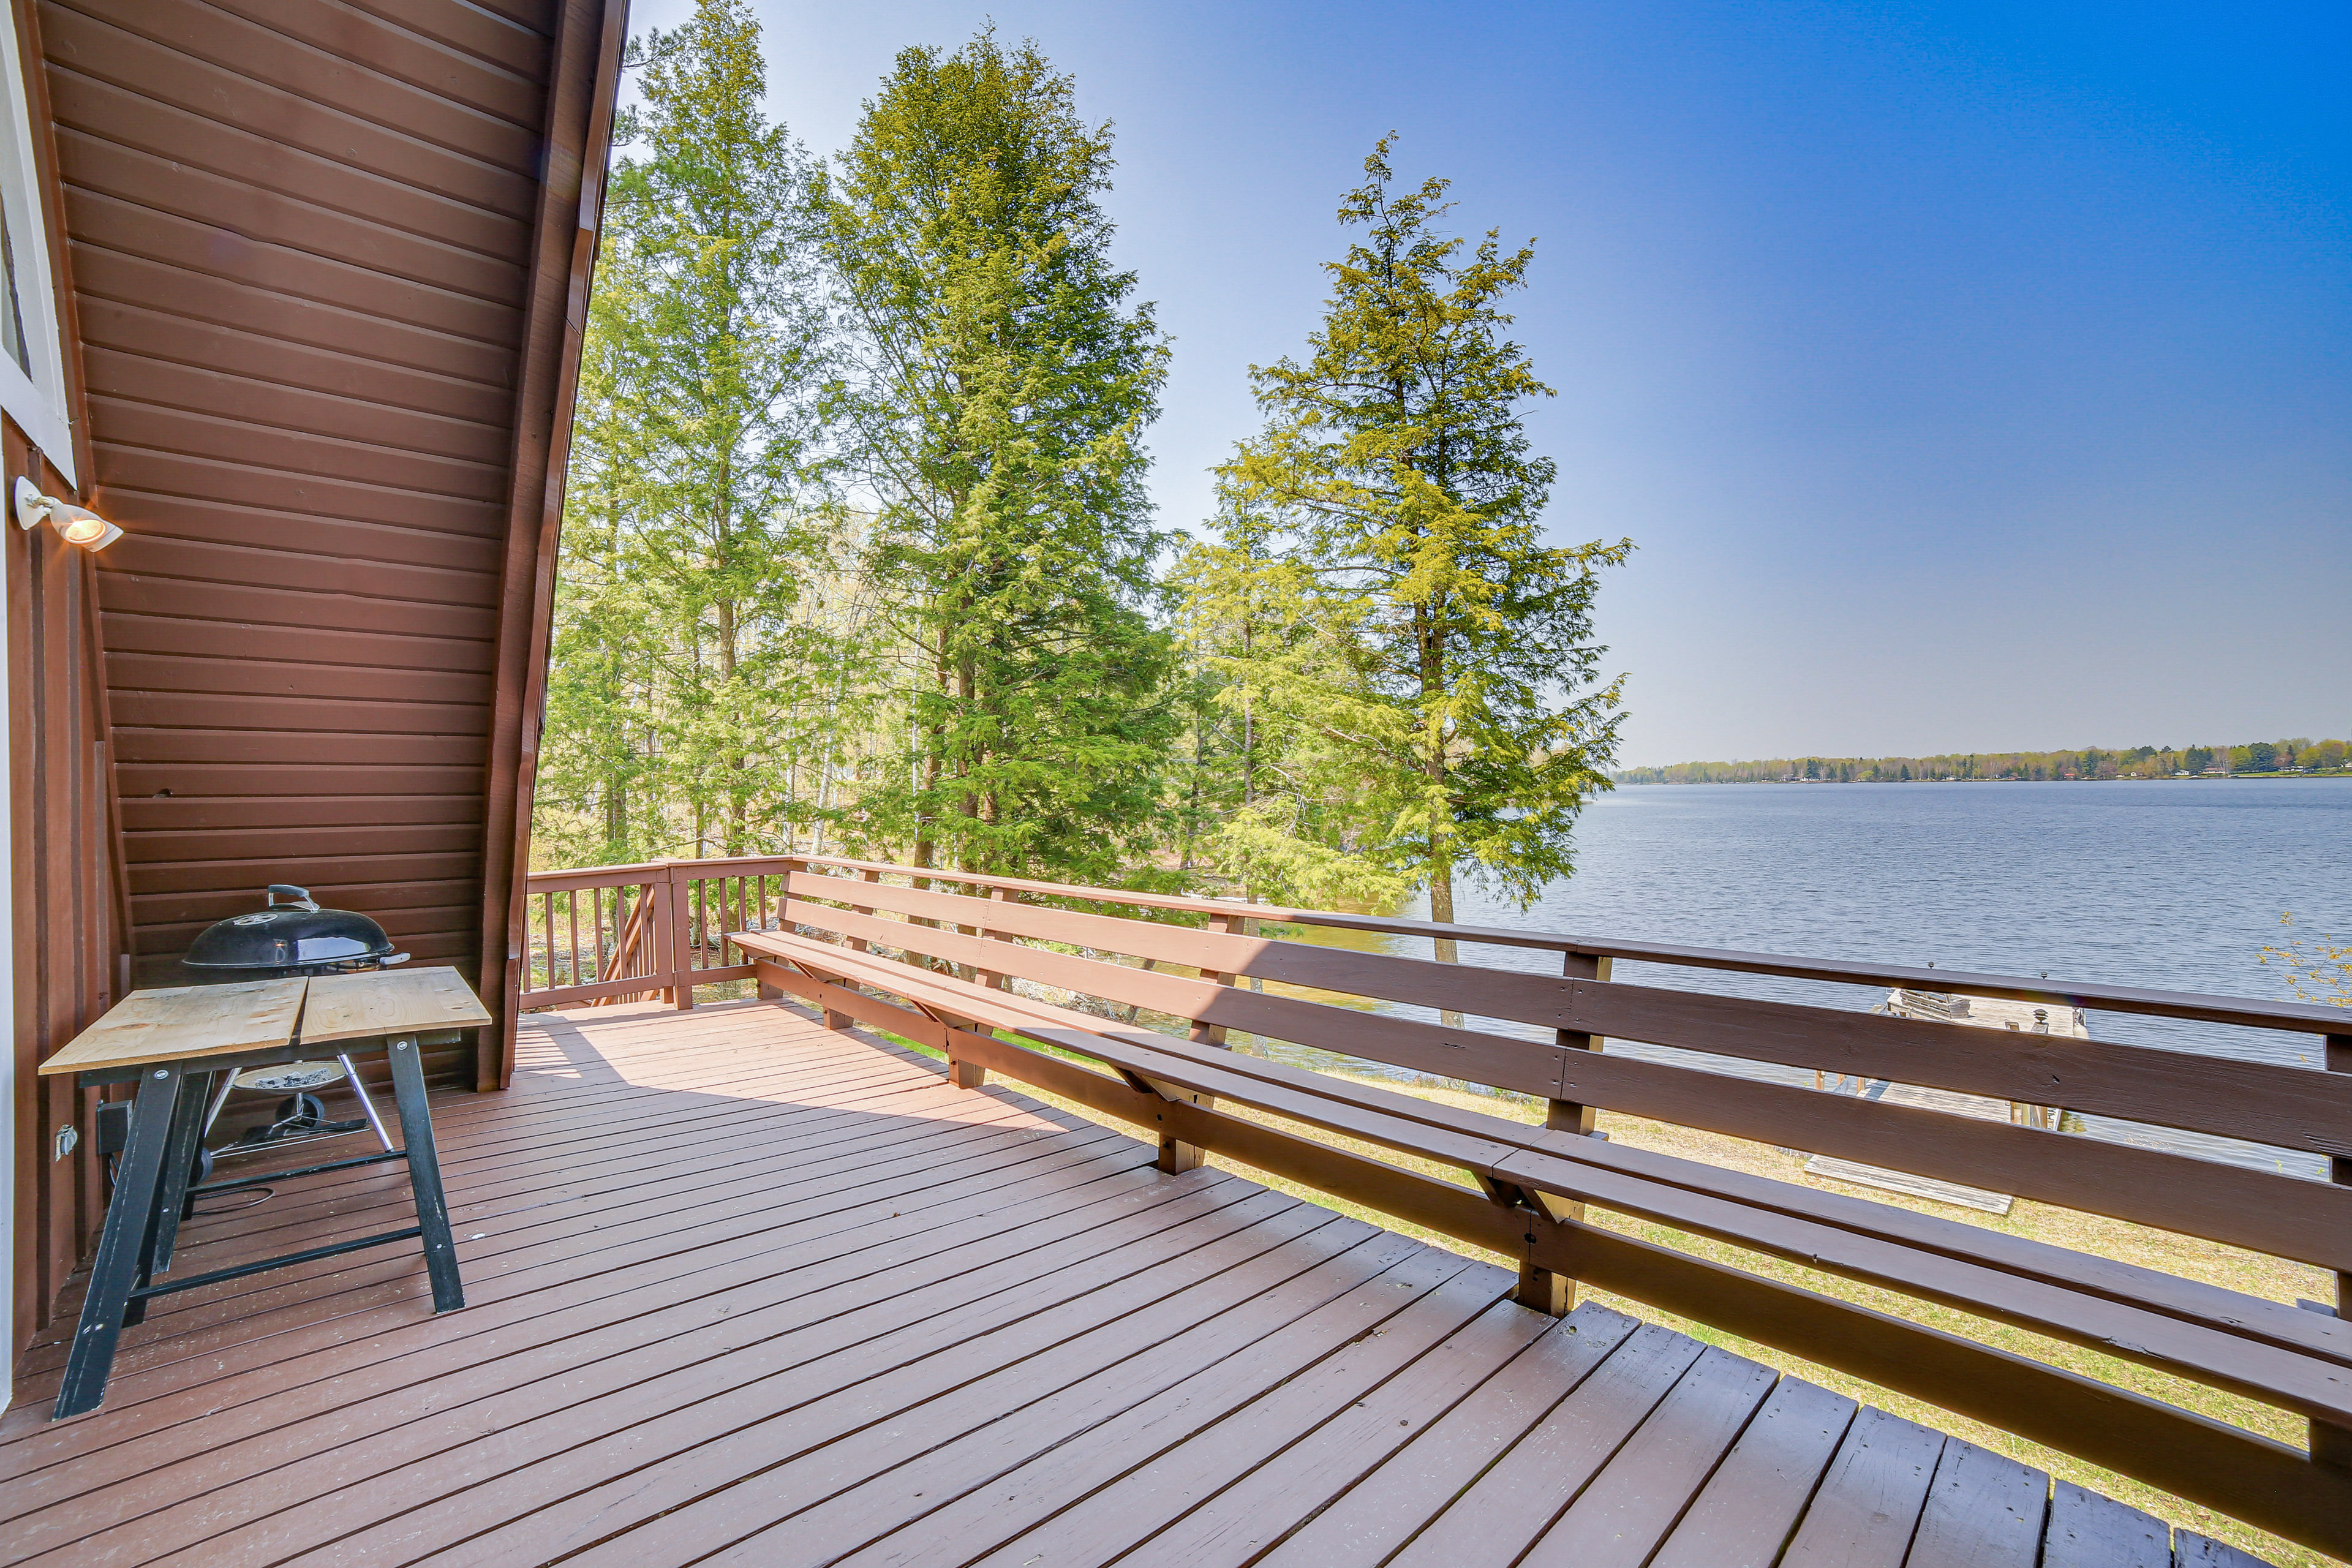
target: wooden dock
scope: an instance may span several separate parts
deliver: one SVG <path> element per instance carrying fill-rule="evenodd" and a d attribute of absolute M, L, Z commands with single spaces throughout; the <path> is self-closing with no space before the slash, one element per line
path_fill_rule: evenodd
<path fill-rule="evenodd" d="M 643 1005 L 527 1018 L 512 1090 L 438 1100 L 440 1139 L 470 1306 L 435 1318 L 422 1266 L 409 1258 L 347 1259 L 167 1298 L 129 1331 L 104 1409 L 62 1425 L 46 1418 L 63 1347 L 37 1344 L 0 1430 L 0 1551 L 7 1563 L 100 1565 L 687 1564 L 2245 1564 L 2253 1561 L 2000 1457 L 1593 1304 L 1555 1320 L 1511 1302 L 1515 1276 L 1211 1169 L 1161 1174 L 1149 1145 L 1005 1089 L 954 1090 L 937 1062 L 766 1002 L 679 1012 Z M 362 1171 L 187 1227 L 179 1266 L 192 1270 L 372 1225 L 402 1201 L 398 1176 Z"/>

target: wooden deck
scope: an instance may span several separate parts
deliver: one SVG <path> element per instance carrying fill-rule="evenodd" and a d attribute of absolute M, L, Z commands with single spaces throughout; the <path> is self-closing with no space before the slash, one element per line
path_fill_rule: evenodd
<path fill-rule="evenodd" d="M 469 1307 L 435 1319 L 420 1258 L 375 1255 L 161 1299 L 149 1321 L 129 1331 L 105 1408 L 60 1426 L 46 1418 L 63 1355 L 53 1340 L 30 1352 L 0 1433 L 0 1557 L 53 1564 L 1218 1564 L 1675 1565 L 1806 1563 L 2133 1568 L 2252 1562 L 2113 1503 L 1992 1455 L 1674 1333 L 1590 1305 L 1559 1321 L 1511 1304 L 1512 1276 L 1210 1169 L 1163 1176 L 1145 1144 L 1002 1089 L 954 1090 L 936 1063 L 769 1004 L 612 1008 L 526 1019 L 513 1090 L 436 1104 Z M 311 1182 L 184 1232 L 179 1268 L 194 1270 L 380 1225 L 405 1203 L 397 1169 Z"/>

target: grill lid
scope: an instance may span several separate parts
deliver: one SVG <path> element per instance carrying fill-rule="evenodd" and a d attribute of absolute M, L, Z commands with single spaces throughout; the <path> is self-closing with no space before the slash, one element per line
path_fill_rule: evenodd
<path fill-rule="evenodd" d="M 268 889 L 268 908 L 219 921 L 201 932 L 182 962 L 192 969 L 240 970 L 316 965 L 352 965 L 400 962 L 406 954 L 394 955 L 390 940 L 377 921 L 356 912 L 321 909 L 303 888 L 276 883 Z"/>

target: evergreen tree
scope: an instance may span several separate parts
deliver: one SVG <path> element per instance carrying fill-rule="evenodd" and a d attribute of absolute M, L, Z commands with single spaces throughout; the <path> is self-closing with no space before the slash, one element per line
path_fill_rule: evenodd
<path fill-rule="evenodd" d="M 746 853 L 818 809 L 793 787 L 836 741 L 843 700 L 831 689 L 837 627 L 805 601 L 814 584 L 839 575 L 829 552 L 841 518 L 825 502 L 823 461 L 836 367 L 812 170 L 801 150 L 759 110 L 765 76 L 757 25 L 745 0 L 702 0 L 683 27 L 632 42 L 626 65 L 642 72 L 640 102 L 618 118 L 615 142 L 639 152 L 617 159 L 612 173 L 574 440 L 548 731 L 557 797 L 601 826 L 605 853 Z"/>
<path fill-rule="evenodd" d="M 1112 226 L 1098 205 L 1112 166 L 1108 126 L 1089 129 L 1076 114 L 1071 82 L 1028 43 L 1008 49 L 985 31 L 954 53 L 908 48 L 866 111 L 832 181 L 831 244 L 864 347 L 855 398 L 866 486 L 879 500 L 874 574 L 899 596 L 894 625 L 908 658 L 907 755 L 864 793 L 866 832 L 896 836 L 919 865 L 1109 879 L 1146 861 L 1174 724 L 1169 639 L 1147 614 L 1155 591 L 1141 434 L 1155 414 L 1168 353 L 1149 306 L 1130 303 L 1136 279 L 1109 261 Z"/>
<path fill-rule="evenodd" d="M 1599 568 L 1622 562 L 1631 543 L 1548 546 L 1539 530 L 1555 466 L 1530 451 L 1521 415 L 1528 399 L 1549 395 L 1519 346 L 1506 338 L 1502 298 L 1525 286 L 1533 247 L 1505 255 L 1491 229 L 1473 252 L 1443 230 L 1444 181 L 1396 194 L 1385 139 L 1365 163 L 1367 180 L 1340 207 L 1339 221 L 1366 232 L 1329 270 L 1334 290 L 1307 357 L 1252 371 L 1266 427 L 1222 470 L 1239 504 L 1270 510 L 1287 526 L 1326 614 L 1349 627 L 1346 690 L 1390 722 L 1353 724 L 1342 739 L 1391 816 L 1368 848 L 1427 888 L 1433 919 L 1451 921 L 1457 872 L 1525 902 L 1572 868 L 1571 826 L 1584 801 L 1604 787 L 1617 735 L 1622 681 L 1601 684 L 1590 622 Z"/>
<path fill-rule="evenodd" d="M 1189 879 L 1282 904 L 1390 906 L 1412 889 L 1387 857 L 1365 854 L 1368 843 L 1394 817 L 1398 802 L 1384 795 L 1381 771 L 1365 765 L 1363 740 L 1376 733 L 1384 751 L 1410 743 L 1393 708 L 1365 698 L 1350 677 L 1350 653 L 1360 631 L 1352 604 L 1316 593 L 1313 574 L 1286 548 L 1286 541 L 1266 514 L 1227 499 L 1213 526 L 1215 537 L 1185 552 L 1172 578 L 1181 605 L 1178 622 L 1191 698 L 1178 812 L 1180 868 Z"/>

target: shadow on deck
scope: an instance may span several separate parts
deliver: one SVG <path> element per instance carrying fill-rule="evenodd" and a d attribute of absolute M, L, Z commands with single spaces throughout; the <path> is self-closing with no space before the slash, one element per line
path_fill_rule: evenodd
<path fill-rule="evenodd" d="M 469 1307 L 436 1320 L 415 1255 L 293 1270 L 165 1299 L 126 1339 L 104 1409 L 58 1426 L 46 1418 L 63 1354 L 55 1334 L 30 1352 L 0 1432 L 0 1552 L 8 1563 L 267 1564 L 1664 1564 L 2166 1565 L 2176 1556 L 2162 1523 L 2000 1458 L 1672 1332 L 1591 1306 L 1556 1321 L 1512 1304 L 1513 1276 L 1215 1171 L 1161 1175 L 1146 1144 L 1003 1089 L 951 1089 L 938 1063 L 768 1003 L 625 1008 L 527 1017 L 511 1092 L 436 1101 Z M 178 1265 L 191 1272 L 377 1226 L 406 1200 L 397 1169 L 309 1181 L 244 1214 L 197 1220 Z M 2184 1535 L 2179 1563 L 2253 1562 Z"/>

